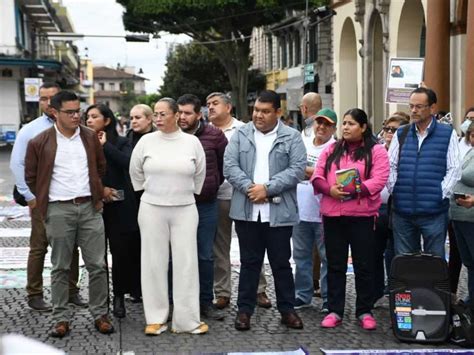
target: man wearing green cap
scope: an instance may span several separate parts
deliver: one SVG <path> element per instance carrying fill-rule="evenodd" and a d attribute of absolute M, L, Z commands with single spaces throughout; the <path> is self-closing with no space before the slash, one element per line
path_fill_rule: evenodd
<path fill-rule="evenodd" d="M 320 280 L 321 294 L 323 301 L 321 312 L 327 312 L 327 263 L 324 240 L 322 233 L 321 217 L 319 211 L 320 201 L 321 195 L 314 195 L 313 188 L 309 181 L 320 154 L 326 148 L 335 142 L 334 135 L 336 131 L 337 116 L 335 112 L 330 109 L 321 109 L 314 117 L 312 140 L 303 137 L 307 152 L 307 156 L 306 179 L 297 185 L 297 200 L 299 211 L 300 222 L 293 227 L 293 233 L 292 237 L 293 247 L 293 258 L 296 264 L 295 283 L 295 309 L 306 307 L 310 306 L 314 290 L 313 281 L 313 263 L 312 252 L 315 244 L 318 250 L 321 262 Z"/>

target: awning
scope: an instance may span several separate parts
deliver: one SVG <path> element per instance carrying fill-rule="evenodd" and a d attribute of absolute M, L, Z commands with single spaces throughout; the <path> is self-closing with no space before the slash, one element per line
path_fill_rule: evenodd
<path fill-rule="evenodd" d="M 276 90 L 276 93 L 281 94 L 287 94 L 288 90 L 295 89 L 302 89 L 304 85 L 303 78 L 302 76 L 296 76 L 298 77 L 293 77 L 288 79 L 288 81 L 279 86 Z"/>
<path fill-rule="evenodd" d="M 0 57 L 0 66 L 21 66 L 32 67 L 33 63 L 32 59 L 27 58 L 5 57 Z M 62 65 L 59 61 L 53 60 L 38 59 L 34 61 L 35 65 L 50 69 L 59 70 L 61 69 Z"/>

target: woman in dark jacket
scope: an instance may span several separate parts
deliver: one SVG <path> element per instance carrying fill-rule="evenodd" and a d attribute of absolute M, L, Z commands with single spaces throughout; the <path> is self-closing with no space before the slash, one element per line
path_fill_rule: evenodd
<path fill-rule="evenodd" d="M 151 108 L 147 105 L 143 104 L 140 104 L 133 106 L 130 112 L 130 124 L 131 128 L 127 133 L 127 137 L 130 141 L 134 148 L 143 135 L 150 133 L 155 131 L 156 129 L 153 124 L 153 112 Z"/>
<path fill-rule="evenodd" d="M 105 234 L 110 244 L 110 249 L 112 256 L 112 279 L 114 299 L 113 304 L 113 315 L 119 318 L 125 317 L 124 295 L 128 293 L 134 298 L 140 298 L 141 294 L 140 277 L 140 239 L 137 218 L 138 211 L 135 197 L 128 172 L 132 150 L 132 146 L 128 139 L 119 136 L 116 130 L 116 119 L 113 113 L 106 105 L 91 105 L 86 111 L 86 125 L 96 131 L 100 142 L 103 147 L 107 163 L 106 174 L 102 181 L 105 187 L 104 196 L 105 202 L 103 216 L 105 228 Z"/>

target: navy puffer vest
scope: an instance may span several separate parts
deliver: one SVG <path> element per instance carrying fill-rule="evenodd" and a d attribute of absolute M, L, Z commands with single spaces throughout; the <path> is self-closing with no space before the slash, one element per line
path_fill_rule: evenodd
<path fill-rule="evenodd" d="M 404 215 L 428 215 L 437 214 L 448 210 L 449 206 L 449 199 L 443 199 L 442 192 L 441 183 L 446 174 L 447 164 L 447 155 L 452 129 L 449 125 L 438 123 L 434 118 L 431 125 L 428 129 L 428 135 L 423 141 L 420 149 L 418 151 L 418 138 L 416 134 L 415 124 L 411 125 L 409 130 L 399 158 L 398 174 L 393 193 L 394 205 L 394 210 L 398 213 Z M 402 130 L 400 128 L 397 132 L 399 140 Z"/>

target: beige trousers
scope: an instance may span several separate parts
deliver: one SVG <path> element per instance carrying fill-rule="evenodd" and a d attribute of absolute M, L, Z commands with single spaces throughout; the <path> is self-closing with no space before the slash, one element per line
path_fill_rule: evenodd
<path fill-rule="evenodd" d="M 141 235 L 141 280 L 144 311 L 147 324 L 166 324 L 169 312 L 168 283 L 169 252 L 171 247 L 173 270 L 173 301 L 174 305 L 172 321 L 172 328 L 180 332 L 188 332 L 200 326 L 199 285 L 197 243 L 198 212 L 195 204 L 183 206 L 162 206 L 152 205 L 142 201 L 139 210 L 138 219 Z"/>

